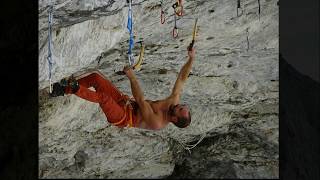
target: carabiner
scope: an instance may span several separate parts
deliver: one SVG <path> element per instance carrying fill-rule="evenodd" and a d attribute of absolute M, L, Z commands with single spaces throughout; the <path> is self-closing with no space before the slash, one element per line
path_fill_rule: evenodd
<path fill-rule="evenodd" d="M 242 9 L 241 8 L 240 0 L 237 0 L 237 17 L 239 17 L 238 9 Z"/>
<path fill-rule="evenodd" d="M 160 1 L 161 5 L 160 3 L 161 8 L 161 12 L 160 19 L 161 24 L 164 24 L 165 20 L 165 14 L 164 13 L 162 3 L 163 5 L 163 0 Z"/>
<path fill-rule="evenodd" d="M 174 27 L 172 33 L 173 37 L 176 38 L 178 37 L 178 28 L 176 27 Z"/>
<path fill-rule="evenodd" d="M 161 24 L 164 24 L 165 22 L 164 10 L 163 12 L 161 9 L 161 15 L 160 17 L 161 19 L 160 18 L 161 22 L 160 20 Z"/>
<path fill-rule="evenodd" d="M 176 14 L 176 15 L 181 16 L 182 16 L 183 12 L 182 14 L 183 10 L 182 0 L 177 0 L 177 2 L 173 5 L 175 5 L 174 10 Z"/>

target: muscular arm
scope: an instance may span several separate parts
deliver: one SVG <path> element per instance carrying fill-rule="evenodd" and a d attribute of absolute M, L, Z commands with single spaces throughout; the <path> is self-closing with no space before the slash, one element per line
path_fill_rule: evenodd
<path fill-rule="evenodd" d="M 144 100 L 144 95 L 141 89 L 137 79 L 135 75 L 133 73 L 132 76 L 128 77 L 130 82 L 131 88 L 131 89 L 133 96 L 137 102 L 138 104 L 144 101 L 145 99 Z"/>
<path fill-rule="evenodd" d="M 147 101 L 146 103 L 144 96 L 137 79 L 132 70 L 125 67 L 125 70 L 124 70 L 126 74 L 129 79 L 133 96 L 138 104 L 140 108 L 140 109 L 143 119 L 149 123 L 153 123 L 158 120 L 157 119 L 155 114 L 151 106 Z"/>
<path fill-rule="evenodd" d="M 194 59 L 194 49 L 191 49 L 193 50 L 188 52 L 189 56 L 188 61 L 184 64 L 179 73 L 176 81 L 171 94 L 170 96 L 179 98 L 180 94 L 182 90 L 182 88 L 185 82 L 186 81 L 191 70 Z"/>

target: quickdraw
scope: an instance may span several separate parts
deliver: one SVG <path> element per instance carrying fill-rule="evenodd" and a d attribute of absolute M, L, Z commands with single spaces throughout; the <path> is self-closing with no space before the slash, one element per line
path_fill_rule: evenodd
<path fill-rule="evenodd" d="M 137 42 L 138 43 L 140 43 L 140 51 L 139 58 L 136 64 L 134 66 L 133 64 L 133 69 L 139 71 L 141 70 L 141 66 L 143 59 L 144 54 L 144 50 L 145 46 L 142 40 Z"/>
<path fill-rule="evenodd" d="M 176 3 L 175 2 L 172 6 L 174 9 L 175 14 L 179 16 L 182 16 L 183 14 L 183 9 L 182 0 L 177 0 Z"/>
<path fill-rule="evenodd" d="M 128 15 L 127 28 L 129 32 L 130 36 L 129 40 L 129 44 L 128 55 L 129 65 L 132 66 L 134 62 L 134 58 L 132 54 L 132 49 L 134 45 L 133 34 L 133 25 L 132 10 L 131 3 L 132 5 L 132 0 L 127 0 L 127 3 L 129 3 Z"/>
<path fill-rule="evenodd" d="M 164 24 L 165 20 L 165 14 L 163 8 L 163 0 L 160 1 L 161 5 L 161 9 L 160 20 L 161 24 Z"/>
<path fill-rule="evenodd" d="M 52 24 L 52 19 L 53 15 L 52 17 L 53 6 L 51 4 L 49 8 L 48 23 L 48 55 L 47 57 L 49 69 L 49 92 L 52 93 L 52 76 L 51 72 L 52 68 L 52 54 L 51 50 L 52 42 L 52 27 L 51 22 Z"/>
<path fill-rule="evenodd" d="M 134 57 L 132 53 L 132 50 L 134 46 L 133 31 L 133 20 L 132 15 L 133 17 L 132 8 L 132 0 L 127 0 L 127 3 L 129 3 L 128 17 L 127 28 L 129 32 L 130 36 L 129 41 L 128 58 L 129 62 L 129 66 L 138 71 L 141 69 L 141 65 L 143 60 L 144 50 L 144 46 L 143 41 L 139 41 L 136 43 L 140 43 L 141 50 L 140 53 L 139 58 L 137 63 L 135 65 L 134 62 L 135 62 Z"/>
<path fill-rule="evenodd" d="M 173 37 L 176 38 L 178 37 L 178 29 L 176 25 L 176 16 L 174 13 L 174 27 L 172 33 Z"/>
<path fill-rule="evenodd" d="M 237 18 L 239 16 L 238 11 L 239 8 L 241 8 L 240 0 L 237 0 Z"/>
<path fill-rule="evenodd" d="M 178 29 L 176 23 L 177 19 L 176 21 L 176 13 L 174 13 L 174 27 L 172 31 L 172 36 L 175 38 L 179 37 L 178 36 Z M 175 9 L 174 5 L 176 4 L 174 4 L 172 7 Z"/>
<path fill-rule="evenodd" d="M 259 16 L 259 22 L 260 20 L 260 0 L 258 0 L 258 4 L 259 8 L 258 10 Z"/>
<path fill-rule="evenodd" d="M 248 51 L 250 47 L 249 40 L 249 28 L 250 27 L 246 28 L 247 38 L 247 51 Z"/>
<path fill-rule="evenodd" d="M 196 17 L 195 22 L 193 29 L 192 37 L 192 41 L 188 47 L 188 50 L 191 51 L 191 48 L 192 50 L 194 44 L 197 31 L 197 25 L 198 17 L 197 19 Z"/>

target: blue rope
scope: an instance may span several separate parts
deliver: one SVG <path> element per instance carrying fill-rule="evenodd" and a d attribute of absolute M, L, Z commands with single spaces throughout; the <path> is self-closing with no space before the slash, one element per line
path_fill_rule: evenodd
<path fill-rule="evenodd" d="M 129 42 L 128 57 L 130 66 L 134 63 L 134 59 L 132 53 L 132 49 L 134 46 L 133 31 L 132 32 L 133 26 L 132 13 L 131 0 L 129 0 L 129 6 L 128 15 L 127 28 L 129 32 L 130 35 Z"/>
<path fill-rule="evenodd" d="M 50 92 L 51 94 L 51 81 L 52 73 L 51 75 L 52 65 L 52 56 L 51 47 L 52 41 L 52 37 L 51 33 L 52 29 L 51 25 L 52 21 L 52 12 L 53 8 L 51 5 L 49 8 L 48 25 L 48 57 L 47 57 L 49 68 L 49 78 Z"/>

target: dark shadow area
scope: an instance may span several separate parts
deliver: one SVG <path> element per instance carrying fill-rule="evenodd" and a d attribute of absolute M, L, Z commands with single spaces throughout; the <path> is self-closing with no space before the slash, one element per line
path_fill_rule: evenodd
<path fill-rule="evenodd" d="M 1 14 L 0 17 L 1 26 L 0 41 L 0 57 L 1 61 L 0 70 L 1 82 L 0 131 L 0 179 L 34 179 L 38 177 L 37 169 L 38 157 L 38 99 L 37 93 L 38 87 L 38 10 L 38 1 L 31 1 L 22 0 L 20 1 L 5 1 L 1 4 L 0 9 Z"/>
<path fill-rule="evenodd" d="M 279 10 L 279 28 L 280 34 L 279 38 L 280 44 L 280 51 L 285 59 L 286 59 L 288 64 L 292 65 L 299 73 L 306 75 L 319 83 L 320 83 L 320 79 L 319 68 L 320 65 L 319 60 L 319 0 L 307 0 L 303 1 L 303 3 L 299 0 L 282 0 L 278 2 L 280 3 Z"/>
<path fill-rule="evenodd" d="M 300 73 L 288 63 L 280 54 L 280 96 L 280 107 L 279 111 L 280 129 L 280 178 L 291 179 L 289 180 L 298 179 L 320 179 L 319 174 L 319 146 L 318 142 L 320 137 L 319 132 L 319 97 L 320 87 L 319 83 L 308 77 Z"/>

